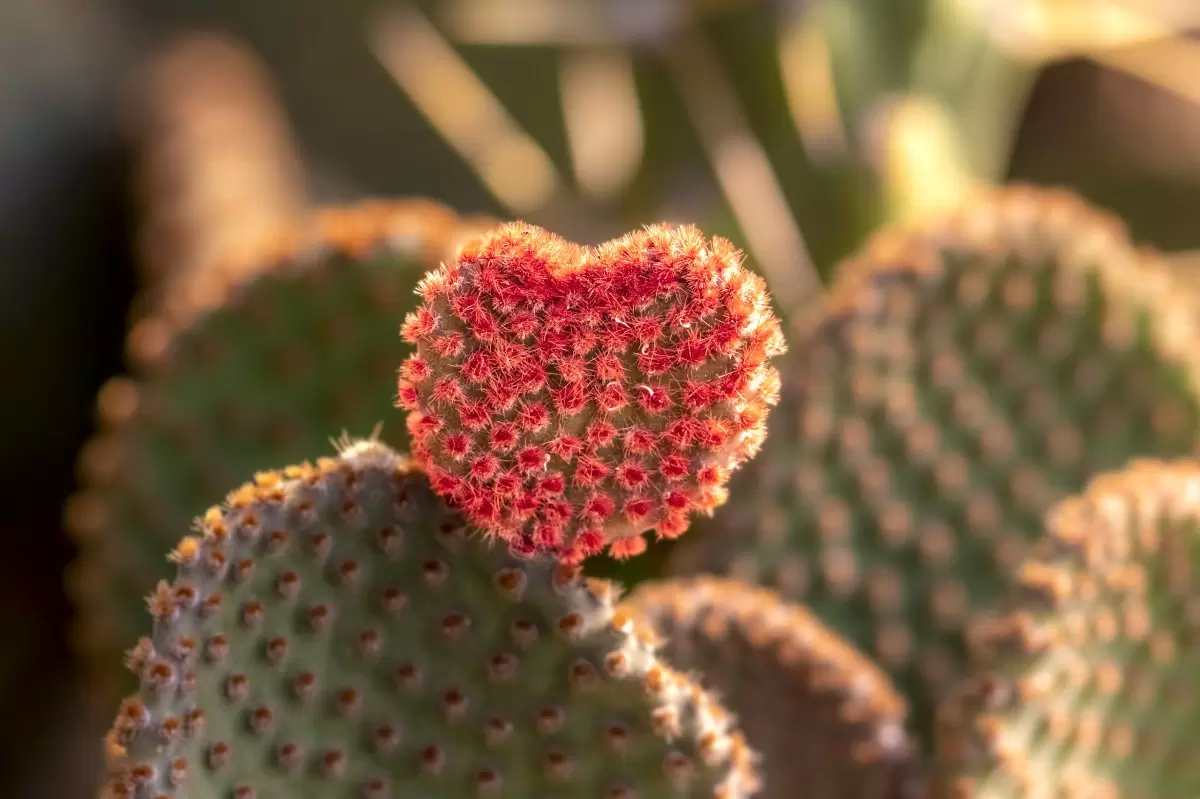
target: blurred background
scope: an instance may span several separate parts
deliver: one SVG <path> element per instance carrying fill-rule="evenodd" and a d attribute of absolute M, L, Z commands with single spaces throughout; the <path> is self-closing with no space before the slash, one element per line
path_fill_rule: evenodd
<path fill-rule="evenodd" d="M 7 550 L 0 564 L 0 784 L 20 798 L 88 796 L 101 756 L 100 737 L 114 709 L 90 705 L 68 654 L 71 607 L 61 586 L 74 549 L 63 531 L 64 503 L 76 486 L 76 457 L 93 428 L 98 389 L 123 368 L 122 347 L 131 312 L 182 273 L 248 248 L 307 208 L 375 196 L 426 196 L 466 213 L 528 219 L 582 242 L 597 242 L 654 220 L 687 221 L 734 240 L 768 279 L 782 311 L 797 310 L 873 228 L 955 204 L 975 187 L 1014 179 L 1066 186 L 1124 216 L 1138 241 L 1163 249 L 1180 272 L 1200 272 L 1200 40 L 1200 3 L 1188 0 L 344 0 L 0 0 L 0 524 Z"/>

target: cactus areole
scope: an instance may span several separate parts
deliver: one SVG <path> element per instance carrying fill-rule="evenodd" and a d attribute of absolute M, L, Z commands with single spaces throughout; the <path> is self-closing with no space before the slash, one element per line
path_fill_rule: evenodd
<path fill-rule="evenodd" d="M 498 228 L 421 282 L 422 306 L 405 320 L 401 334 L 418 349 L 401 367 L 398 405 L 408 410 L 415 456 L 425 464 L 435 490 L 518 553 L 553 552 L 572 562 L 605 550 L 619 558 L 644 551 L 643 531 L 668 539 L 684 533 L 693 511 L 710 512 L 724 501 L 730 472 L 757 452 L 765 435 L 767 410 L 777 401 L 779 379 L 769 360 L 786 350 L 778 321 L 771 311 L 763 280 L 742 267 L 740 253 L 724 239 L 706 240 L 697 229 L 653 226 L 588 250 L 525 223 L 509 223 Z"/>

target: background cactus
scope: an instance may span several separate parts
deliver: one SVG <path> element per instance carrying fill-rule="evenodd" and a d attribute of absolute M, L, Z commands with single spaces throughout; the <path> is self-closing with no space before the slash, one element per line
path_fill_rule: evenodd
<path fill-rule="evenodd" d="M 757 799 L 789 799 L 800 796 L 816 799 L 903 799 L 920 795 L 920 769 L 913 744 L 904 729 L 907 706 L 884 673 L 800 606 L 787 604 L 773 591 L 736 581 L 708 577 L 648 582 L 621 603 L 620 610 L 647 623 L 662 638 L 658 654 L 669 665 L 696 676 L 701 685 L 717 694 L 737 718 L 749 744 L 760 753 L 763 787 Z"/>
<path fill-rule="evenodd" d="M 75 640 L 103 675 L 115 675 L 121 649 L 138 634 L 145 592 L 166 575 L 162 553 L 221 488 L 270 463 L 310 456 L 341 431 L 364 434 L 393 417 L 394 370 L 410 350 L 396 335 L 400 319 L 418 302 L 413 290 L 422 275 L 476 231 L 433 202 L 414 201 L 366 202 L 352 208 L 323 210 L 307 221 L 305 229 L 282 236 L 249 268 L 244 257 L 179 277 L 153 314 L 136 323 L 128 340 L 134 375 L 112 379 L 101 391 L 98 406 L 103 428 L 81 453 L 80 469 L 87 483 L 67 507 L 67 522 L 82 552 L 69 577 L 69 586 L 80 611 Z M 402 446 L 407 440 L 402 422 L 383 425 L 382 439 Z"/>
<path fill-rule="evenodd" d="M 659 663 L 630 619 L 612 608 L 613 590 L 547 558 L 517 560 L 470 529 L 435 497 L 424 474 L 383 445 L 370 441 L 346 445 L 339 457 L 259 475 L 205 515 L 198 537 L 185 538 L 173 555 L 180 571 L 173 585 L 161 584 L 151 601 L 155 633 L 132 650 L 129 663 L 141 680 L 141 692 L 124 703 L 109 736 L 115 771 L 105 797 L 318 797 L 460 796 L 663 797 L 748 797 L 754 781 L 749 752 L 726 712 L 687 679 Z"/>
<path fill-rule="evenodd" d="M 733 470 L 757 451 L 765 434 L 766 413 L 777 397 L 778 375 L 768 360 L 786 349 L 760 278 L 742 269 L 739 253 L 725 240 L 706 241 L 696 229 L 653 226 L 587 251 L 538 228 L 516 223 L 498 228 L 420 284 L 424 304 L 404 321 L 404 337 L 418 349 L 402 366 L 398 400 L 408 411 L 415 455 L 427 466 L 434 489 L 463 508 L 473 521 L 523 551 L 554 551 L 576 561 L 606 549 L 616 556 L 633 556 L 646 549 L 641 534 L 652 528 L 658 538 L 674 538 L 686 531 L 692 511 L 709 512 L 725 500 L 725 485 Z"/>
<path fill-rule="evenodd" d="M 1200 463 L 1189 461 L 1135 461 L 1123 470 L 1094 477 L 1083 494 L 1063 501 L 1047 516 L 1048 554 L 1023 564 L 1008 615 L 989 626 L 978 671 L 941 709 L 938 744 L 939 796 L 995 799 L 1040 796 L 1185 797 L 1200 793 L 1200 765 L 1194 757 L 1197 716 L 1195 627 L 1200 548 Z"/>
<path fill-rule="evenodd" d="M 1133 249 L 1118 222 L 1062 192 L 1015 187 L 976 200 L 959 211 L 911 229 L 884 232 L 841 268 L 820 318 L 809 332 L 791 337 L 796 358 L 784 367 L 793 383 L 775 415 L 758 487 L 733 486 L 737 500 L 681 542 L 673 572 L 722 571 L 777 587 L 786 596 L 804 600 L 825 621 L 879 660 L 912 703 L 914 727 L 927 742 L 936 698 L 960 675 L 968 651 L 968 615 L 985 611 L 1004 594 L 1031 543 L 1041 537 L 1041 516 L 1054 501 L 1079 489 L 1091 475 L 1140 455 L 1174 456 L 1197 452 L 1200 429 L 1200 334 L 1192 308 L 1154 257 Z"/>
<path fill-rule="evenodd" d="M 129 93 L 134 132 L 143 145 L 135 188 L 146 216 L 139 235 L 140 260 L 146 282 L 152 286 L 206 267 L 227 266 L 232 259 L 255 257 L 300 223 L 309 201 L 297 148 L 270 76 L 254 52 L 236 40 L 211 34 L 191 34 L 174 40 L 146 66 Z"/>

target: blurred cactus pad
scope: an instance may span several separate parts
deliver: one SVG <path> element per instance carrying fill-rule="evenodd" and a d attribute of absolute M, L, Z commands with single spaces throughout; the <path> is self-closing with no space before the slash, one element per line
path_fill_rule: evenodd
<path fill-rule="evenodd" d="M 431 201 L 366 201 L 356 206 L 316 211 L 292 232 L 278 236 L 273 245 L 180 277 L 132 328 L 127 344 L 132 375 L 115 378 L 103 387 L 98 404 L 100 430 L 79 458 L 83 488 L 68 504 L 65 520 L 81 551 L 68 576 L 68 588 L 79 608 L 75 642 L 97 668 L 98 676 L 119 677 L 120 653 L 143 629 L 145 594 L 168 573 L 163 554 L 192 519 L 233 484 L 269 464 L 302 460 L 326 449 L 331 438 L 344 432 L 364 436 L 382 423 L 381 440 L 404 447 L 408 437 L 393 407 L 396 369 L 411 349 L 396 334 L 401 320 L 418 303 L 414 289 L 426 271 L 448 257 L 479 228 Z"/>
<path fill-rule="evenodd" d="M 143 67 L 129 89 L 130 126 L 141 150 L 134 186 L 144 215 L 138 235 L 139 266 L 147 290 L 210 266 L 219 266 L 232 254 L 270 247 L 283 232 L 301 223 L 309 200 L 302 162 L 268 70 L 252 50 L 236 40 L 214 34 L 194 33 L 174 39 Z"/>
<path fill-rule="evenodd" d="M 939 721 L 938 769 L 943 796 L 985 799 L 1017 799 L 1030 796 L 1185 797 L 1200 795 L 1200 761 L 1196 756 L 1196 730 L 1200 701 L 1196 691 L 1198 606 L 1197 577 L 1200 572 L 1200 463 L 1190 462 L 1136 461 L 1123 470 L 1096 476 L 1083 494 L 1062 501 L 1047 518 L 1047 556 L 1027 561 L 1020 570 L 1012 606 L 986 637 L 979 672 L 945 704 Z"/>
<path fill-rule="evenodd" d="M 260 475 L 204 515 L 198 534 L 184 539 L 172 555 L 179 568 L 174 584 L 162 583 L 152 598 L 153 637 L 142 639 L 128 659 L 142 686 L 121 708 L 108 739 L 112 776 L 105 799 L 384 799 L 404 797 L 561 797 L 565 799 L 744 799 L 758 785 L 751 754 L 726 711 L 689 679 L 661 664 L 633 619 L 613 607 L 614 589 L 548 557 L 517 559 L 471 528 L 432 493 L 427 477 L 410 461 L 373 440 L 344 445 L 339 456 Z"/>
<path fill-rule="evenodd" d="M 765 451 L 730 484 L 731 500 L 710 520 L 700 519 L 672 556 L 672 573 L 722 572 L 771 587 L 805 605 L 886 668 L 910 703 L 915 731 L 928 743 L 936 699 L 963 673 L 975 624 L 967 621 L 988 613 L 1011 588 L 1018 568 L 1043 536 L 1043 513 L 1099 472 L 1123 467 L 1131 458 L 1195 455 L 1200 431 L 1200 333 L 1193 306 L 1154 254 L 1132 247 L 1121 223 L 1064 192 L 1015 185 L 983 195 L 959 210 L 906 228 L 881 232 L 838 269 L 821 311 L 804 330 L 788 336 L 792 356 L 782 365 L 783 397 L 770 418 Z"/>
<path fill-rule="evenodd" d="M 879 668 L 801 607 L 784 602 L 773 590 L 710 576 L 645 583 L 620 608 L 644 622 L 661 636 L 659 653 L 670 665 L 694 674 L 702 686 L 717 693 L 737 717 L 749 744 L 762 755 L 762 788 L 757 799 L 916 799 L 921 784 L 917 751 L 905 731 L 906 703 Z"/>

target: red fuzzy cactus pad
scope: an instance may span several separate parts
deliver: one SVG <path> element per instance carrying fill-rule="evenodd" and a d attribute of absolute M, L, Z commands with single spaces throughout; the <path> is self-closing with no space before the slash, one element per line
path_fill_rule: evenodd
<path fill-rule="evenodd" d="M 483 529 L 504 539 L 518 552 L 552 551 L 573 562 L 606 549 L 617 558 L 635 555 L 646 548 L 640 533 L 652 529 L 662 538 L 684 533 L 692 511 L 709 512 L 724 501 L 730 472 L 758 451 L 766 432 L 766 415 L 778 396 L 778 374 L 767 361 L 786 350 L 779 324 L 770 309 L 763 280 L 742 267 L 739 252 L 723 239 L 706 240 L 697 229 L 654 226 L 591 249 L 575 246 L 535 226 L 515 222 L 501 226 L 422 281 L 423 305 L 406 319 L 401 334 L 417 348 L 401 369 L 398 404 L 408 410 L 415 457 L 425 464 L 436 492 L 460 507 Z"/>

